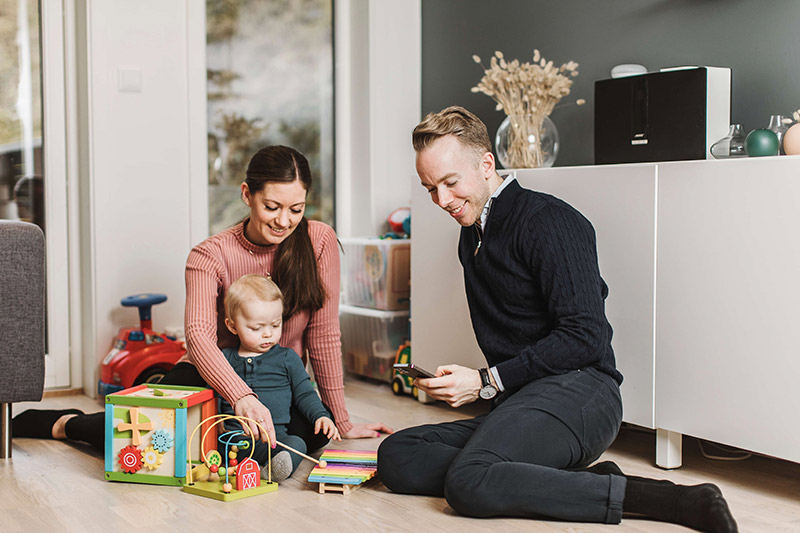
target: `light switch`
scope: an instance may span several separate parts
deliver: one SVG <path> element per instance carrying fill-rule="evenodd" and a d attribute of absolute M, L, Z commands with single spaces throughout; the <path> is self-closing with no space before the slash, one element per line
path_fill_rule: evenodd
<path fill-rule="evenodd" d="M 118 88 L 119 92 L 130 92 L 139 93 L 142 89 L 142 73 L 140 69 L 135 67 L 118 67 Z"/>

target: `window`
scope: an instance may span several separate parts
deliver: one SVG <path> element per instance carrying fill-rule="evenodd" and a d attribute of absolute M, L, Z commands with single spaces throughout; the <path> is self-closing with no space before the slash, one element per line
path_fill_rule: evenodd
<path fill-rule="evenodd" d="M 44 229 L 42 113 L 39 5 L 37 0 L 0 0 L 0 105 L 0 219 L 19 219 L 36 223 Z"/>
<path fill-rule="evenodd" d="M 208 147 L 209 179 L 209 230 L 213 235 L 246 217 L 247 210 L 240 198 L 240 188 L 249 159 L 259 148 L 272 144 L 286 144 L 302 152 L 309 160 L 314 181 L 306 211 L 307 217 L 334 224 L 333 71 L 333 39 L 332 0 L 207 0 Z"/>

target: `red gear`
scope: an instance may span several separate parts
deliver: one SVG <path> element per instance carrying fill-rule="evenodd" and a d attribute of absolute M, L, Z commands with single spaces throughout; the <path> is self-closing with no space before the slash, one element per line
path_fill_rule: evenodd
<path fill-rule="evenodd" d="M 129 445 L 121 449 L 118 455 L 119 464 L 124 472 L 129 473 L 134 473 L 140 470 L 143 465 L 142 455 L 140 450 L 133 445 Z"/>

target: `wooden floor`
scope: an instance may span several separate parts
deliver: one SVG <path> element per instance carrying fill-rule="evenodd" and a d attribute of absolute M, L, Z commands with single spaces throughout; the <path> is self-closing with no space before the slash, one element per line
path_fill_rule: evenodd
<path fill-rule="evenodd" d="M 262 532 L 429 531 L 463 533 L 493 531 L 620 532 L 669 532 L 688 531 L 682 527 L 626 518 L 620 526 L 595 525 L 518 519 L 477 520 L 455 515 L 443 499 L 392 494 L 377 481 L 349 495 L 316 493 L 316 485 L 305 481 L 312 466 L 308 461 L 274 493 L 225 503 L 183 493 L 180 488 L 109 482 L 103 480 L 103 459 L 85 447 L 62 442 L 15 439 L 12 460 L 0 461 L 0 532 L 10 532 L 169 532 L 258 531 Z M 759 456 L 740 462 L 711 461 L 702 457 L 694 439 L 684 439 L 684 467 L 668 473 L 653 466 L 654 434 L 634 428 L 625 428 L 604 458 L 616 461 L 626 473 L 670 479 L 683 485 L 712 481 L 722 488 L 742 532 L 800 532 L 800 465 Z M 442 404 L 423 405 L 407 397 L 394 397 L 387 386 L 355 380 L 347 380 L 347 397 L 350 413 L 356 421 L 379 420 L 396 428 L 473 416 L 477 409 L 454 410 Z M 101 404 L 82 396 L 48 398 L 40 404 L 15 404 L 15 414 L 29 407 L 79 407 L 88 412 L 101 410 Z M 336 442 L 335 448 L 376 450 L 379 439 Z"/>

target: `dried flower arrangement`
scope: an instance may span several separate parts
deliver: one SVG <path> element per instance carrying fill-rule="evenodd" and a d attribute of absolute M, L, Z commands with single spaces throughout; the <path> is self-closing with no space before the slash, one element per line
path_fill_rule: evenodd
<path fill-rule="evenodd" d="M 505 111 L 511 122 L 510 138 L 508 149 L 508 160 L 514 168 L 534 168 L 542 165 L 543 156 L 539 142 L 543 119 L 550 114 L 562 98 L 570 93 L 572 78 L 578 75 L 578 63 L 571 61 L 558 67 L 541 57 L 539 50 L 534 50 L 532 63 L 521 63 L 516 59 L 507 62 L 502 53 L 497 50 L 490 61 L 490 68 L 484 67 L 479 56 L 473 54 L 473 60 L 484 68 L 484 75 L 476 86 L 470 90 L 475 93 L 482 92 L 497 102 L 496 109 Z M 579 99 L 575 104 L 582 105 L 586 101 Z M 535 139 L 532 144 L 528 139 Z"/>

